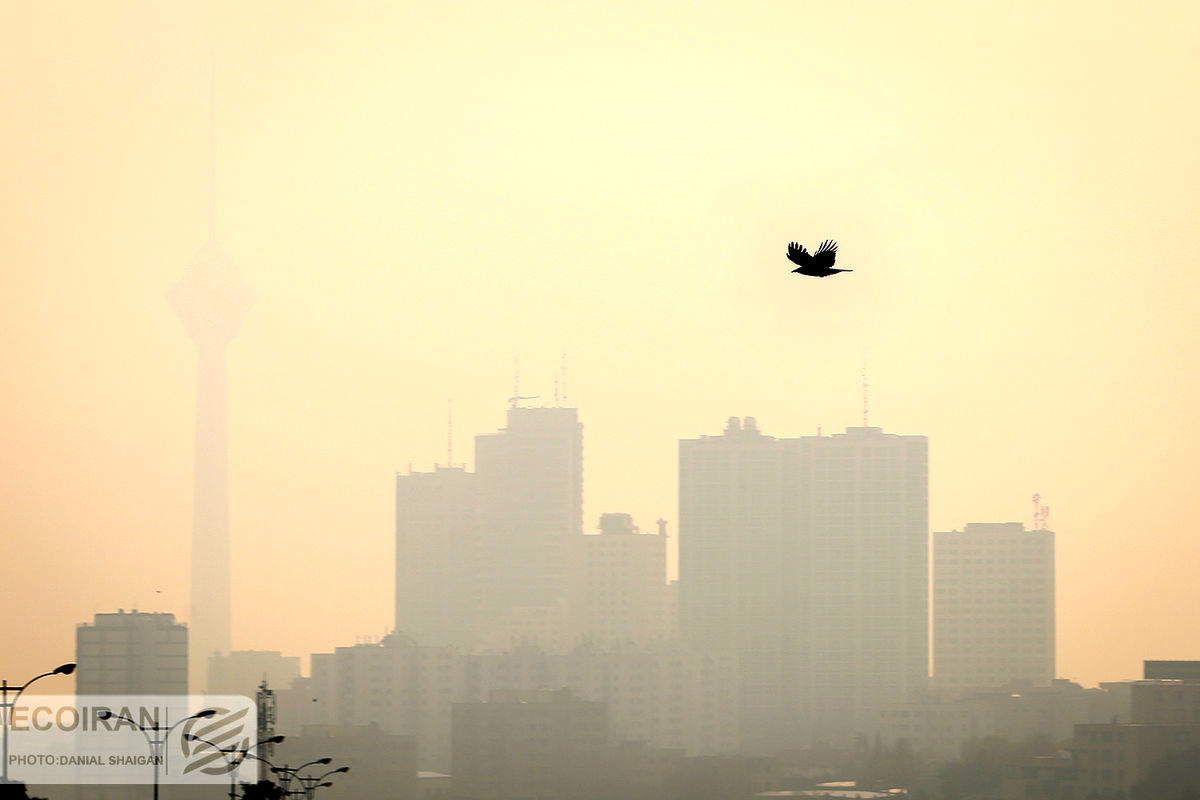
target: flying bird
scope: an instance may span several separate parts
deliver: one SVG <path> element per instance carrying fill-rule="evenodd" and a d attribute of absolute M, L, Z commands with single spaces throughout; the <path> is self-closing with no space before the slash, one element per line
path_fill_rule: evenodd
<path fill-rule="evenodd" d="M 803 245 L 793 242 L 789 244 L 787 252 L 788 259 L 799 266 L 791 272 L 814 277 L 824 277 L 842 272 L 854 271 L 850 269 L 834 268 L 837 245 L 833 240 L 824 240 L 814 254 L 810 254 Z"/>

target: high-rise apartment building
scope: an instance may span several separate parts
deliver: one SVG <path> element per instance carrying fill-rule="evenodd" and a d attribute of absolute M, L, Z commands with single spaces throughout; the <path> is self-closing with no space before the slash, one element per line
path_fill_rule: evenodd
<path fill-rule="evenodd" d="M 479 487 L 489 566 L 486 577 L 489 598 L 501 608 L 554 605 L 565 597 L 570 541 L 582 533 L 582 427 L 575 408 L 549 407 L 513 407 L 508 410 L 506 427 L 500 432 L 476 436 L 476 474 Z"/>
<path fill-rule="evenodd" d="M 135 609 L 131 612 L 103 613 L 95 614 L 93 623 L 81 623 L 76 629 L 76 693 L 80 695 L 114 694 L 137 695 L 188 694 L 188 626 L 175 622 L 174 614 L 140 612 Z"/>
<path fill-rule="evenodd" d="M 934 682 L 939 688 L 954 691 L 1003 687 L 1016 682 L 1039 687 L 1049 685 L 1055 676 L 1055 559 L 1054 532 L 1046 530 L 1027 530 L 1021 522 L 1002 523 L 970 523 L 960 530 L 933 533 L 934 594 L 933 598 L 934 658 Z"/>
<path fill-rule="evenodd" d="M 513 405 L 508 411 L 505 429 L 476 437 L 475 472 L 453 467 L 397 476 L 396 629 L 424 644 L 451 644 L 466 648 L 500 637 L 508 644 L 508 632 L 549 630 L 561 636 L 562 624 L 537 624 L 541 619 L 566 619 L 562 610 L 567 597 L 571 548 L 582 531 L 582 427 L 576 409 L 559 407 L 526 408 Z"/>
<path fill-rule="evenodd" d="M 396 629 L 426 645 L 455 645 L 466 648 L 473 646 L 483 635 L 486 588 L 480 576 L 487 571 L 484 535 L 477 476 L 461 467 L 438 467 L 431 473 L 396 474 Z"/>
<path fill-rule="evenodd" d="M 925 687 L 928 673 L 928 449 L 926 437 L 888 434 L 875 427 L 851 427 L 843 434 L 782 439 L 763 435 L 754 419 L 733 417 L 722 435 L 680 441 L 680 613 L 682 633 L 697 646 L 736 651 L 741 657 L 743 749 L 760 752 L 819 738 L 834 740 L 870 729 L 882 704 L 904 698 Z"/>

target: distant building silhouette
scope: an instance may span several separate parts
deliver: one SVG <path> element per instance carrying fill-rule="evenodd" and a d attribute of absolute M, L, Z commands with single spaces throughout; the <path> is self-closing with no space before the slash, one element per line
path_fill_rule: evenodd
<path fill-rule="evenodd" d="M 81 623 L 76 630 L 76 694 L 81 695 L 109 694 L 144 695 L 188 694 L 188 626 L 176 622 L 173 614 L 141 612 L 135 609 L 131 612 L 97 613 L 92 623 Z"/>
<path fill-rule="evenodd" d="M 453 644 L 470 648 L 482 636 L 486 603 L 485 586 L 479 577 L 487 570 L 477 475 L 462 468 L 437 466 L 434 472 L 396 475 L 396 628 L 427 645 Z"/>
<path fill-rule="evenodd" d="M 582 427 L 576 409 L 559 407 L 523 408 L 515 405 L 508 410 L 505 430 L 476 437 L 475 473 L 459 467 L 437 467 L 434 472 L 396 475 L 396 630 L 428 645 L 454 644 L 465 649 L 500 638 L 507 647 L 514 636 L 564 637 L 571 549 L 582 528 Z"/>
<path fill-rule="evenodd" d="M 1200 683 L 1200 660 L 1145 660 L 1143 664 L 1143 678 L 1148 679 L 1164 679 L 1185 681 L 1189 683 Z"/>
<path fill-rule="evenodd" d="M 210 656 L 208 664 L 208 678 L 207 693 L 219 695 L 238 695 L 254 699 L 261 684 L 265 679 L 270 687 L 287 688 L 300 674 L 300 659 L 296 657 L 285 657 L 278 651 L 242 650 Z"/>
<path fill-rule="evenodd" d="M 95 614 L 92 623 L 80 623 L 76 629 L 76 692 L 78 696 L 101 695 L 186 695 L 189 691 L 188 627 L 175 621 L 174 614 L 133 611 L 122 611 Z M 63 789 L 72 790 L 65 795 L 80 800 L 140 800 L 146 797 L 148 787 L 141 785 L 113 784 L 81 784 L 71 787 L 58 786 L 42 793 L 51 798 L 64 795 Z M 174 787 L 184 794 L 209 787 Z"/>
<path fill-rule="evenodd" d="M 1004 687 L 1015 682 L 1047 687 L 1055 677 L 1055 534 L 1047 530 L 1027 531 L 1021 522 L 1003 523 L 968 523 L 963 530 L 933 533 L 933 645 L 934 683 L 938 688 L 953 691 Z"/>
<path fill-rule="evenodd" d="M 310 725 L 286 737 L 286 741 L 277 746 L 273 762 L 280 765 L 288 764 L 294 767 L 320 758 L 331 758 L 329 765 L 315 765 L 304 770 L 301 774 L 318 776 L 332 770 L 345 766 L 350 768 L 348 773 L 332 775 L 327 778 L 333 785 L 315 790 L 314 795 L 325 800 L 346 800 L 364 798 L 377 798 L 389 800 L 417 800 L 417 769 L 413 737 L 385 733 L 376 724 L 356 724 L 351 725 Z M 290 787 L 294 792 L 304 788 L 294 781 Z"/>
<path fill-rule="evenodd" d="M 582 646 L 565 653 L 551 653 L 531 645 L 497 653 L 463 653 L 451 647 L 425 647 L 395 633 L 374 644 L 361 644 L 312 655 L 312 677 L 295 682 L 292 689 L 280 690 L 278 732 L 289 736 L 308 725 L 377 723 L 383 732 L 415 737 L 419 769 L 450 772 L 451 703 L 484 701 L 493 690 L 568 688 L 576 698 L 607 703 L 613 734 L 618 739 L 644 741 L 652 748 L 676 748 L 694 756 L 733 752 L 738 747 L 738 666 L 735 654 L 698 653 L 675 642 L 613 648 Z"/>
<path fill-rule="evenodd" d="M 872 739 L 877 732 L 883 745 L 893 747 L 904 739 L 914 751 L 928 754 L 939 760 L 950 761 L 960 757 L 965 743 L 990 736 L 1017 742 L 1036 736 L 1048 737 L 1051 741 L 1062 742 L 1070 738 L 1076 724 L 1130 720 L 1130 698 L 1126 687 L 1087 688 L 1066 679 L 1055 679 L 1049 686 L 1012 685 L 987 691 L 977 691 L 965 693 L 933 692 L 916 700 L 884 705 L 875 731 L 867 733 Z"/>
<path fill-rule="evenodd" d="M 1072 738 L 1060 753 L 1030 758 L 1004 765 L 1001 795 L 1006 800 L 1044 800 L 1048 798 L 1092 798 L 1096 800 L 1121 800 L 1128 797 L 1181 797 L 1194 795 L 1196 758 L 1200 745 L 1200 685 L 1188 679 L 1134 681 L 1131 685 L 1131 722 L 1121 723 L 1115 717 L 1107 722 L 1075 725 Z M 1151 778 L 1157 769 L 1160 784 L 1137 785 Z"/>
<path fill-rule="evenodd" d="M 458 800 L 517 800 L 521 798 L 553 798 L 564 800 L 591 798 L 602 784 L 609 741 L 606 705 L 574 698 L 568 689 L 562 690 L 494 691 L 487 702 L 457 703 L 453 706 L 452 796 Z"/>
<path fill-rule="evenodd" d="M 667 540 L 664 521 L 660 521 L 656 533 L 642 532 L 628 513 L 601 514 L 598 534 L 587 534 L 577 538 L 577 553 L 572 559 L 572 577 L 569 609 L 570 625 L 575 641 L 590 641 L 602 646 L 645 642 L 671 638 L 677 634 L 677 617 L 672 591 L 666 580 Z"/>
<path fill-rule="evenodd" d="M 928 672 L 928 447 L 926 437 L 888 434 L 875 427 L 850 427 L 844 434 L 778 439 L 762 434 L 753 418 L 730 418 L 723 435 L 680 440 L 680 616 L 683 635 L 699 647 L 738 652 L 742 663 L 742 747 L 749 752 L 770 752 L 819 739 L 837 742 L 873 727 L 880 707 L 925 689 Z"/>
<path fill-rule="evenodd" d="M 491 601 L 497 603 L 497 612 L 513 607 L 554 605 L 566 596 L 570 539 L 582 533 L 582 427 L 576 409 L 557 407 L 527 408 L 513 406 L 508 410 L 505 430 L 476 437 L 476 470 L 481 492 L 485 534 L 490 545 L 488 555 L 492 566 L 485 578 Z"/>

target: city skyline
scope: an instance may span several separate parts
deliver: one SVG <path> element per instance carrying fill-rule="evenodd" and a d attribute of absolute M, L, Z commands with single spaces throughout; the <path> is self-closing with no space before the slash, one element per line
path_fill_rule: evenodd
<path fill-rule="evenodd" d="M 1058 673 L 1089 683 L 1138 675 L 1142 658 L 1189 658 L 1200 624 L 1156 613 L 1192 603 L 1194 479 L 1197 319 L 1195 108 L 1176 99 L 1195 95 L 1194 9 L 1099 4 L 1084 18 L 1027 2 L 971 13 L 929 2 L 870 15 L 784 4 L 705 4 L 689 18 L 643 8 L 638 18 L 524 5 L 525 16 L 478 8 L 460 14 L 356 5 L 348 12 L 130 5 L 120 11 L 17 9 L 3 48 L 13 64 L 0 108 L 8 121 L 3 249 L 14 293 L 0 327 L 5 337 L 1 525 L 23 564 L 0 594 L 7 609 L 37 609 L 12 621 L 14 676 L 67 660 L 75 623 L 122 607 L 187 615 L 195 354 L 162 299 L 207 226 L 207 100 L 214 50 L 222 123 L 222 239 L 261 296 L 229 352 L 233 644 L 305 656 L 391 627 L 393 472 L 441 463 L 446 452 L 445 401 L 453 397 L 458 437 L 499 428 L 517 354 L 523 389 L 549 403 L 565 351 L 569 394 L 585 425 L 585 530 L 606 511 L 677 522 L 675 447 L 678 439 L 717 433 L 728 415 L 753 416 L 777 437 L 839 431 L 858 423 L 864 352 L 873 425 L 930 438 L 930 528 L 951 531 L 969 521 L 1028 521 L 1033 492 L 1053 506 L 1059 572 Z M 798 287 L 783 254 L 787 241 L 834 236 L 854 273 Z M 1155 270 L 1144 283 L 1121 279 L 1132 253 Z M 797 54 L 795 30 L 831 32 Z M 307 589 L 320 581 L 338 596 L 335 605 Z"/>

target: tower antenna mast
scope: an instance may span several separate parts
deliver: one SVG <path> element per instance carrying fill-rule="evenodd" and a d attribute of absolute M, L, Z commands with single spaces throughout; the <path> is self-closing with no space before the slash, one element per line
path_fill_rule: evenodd
<path fill-rule="evenodd" d="M 209 240 L 215 242 L 216 176 L 216 160 L 215 105 L 216 90 L 215 85 L 215 53 L 210 58 L 210 129 L 209 154 L 210 158 L 209 173 Z"/>

